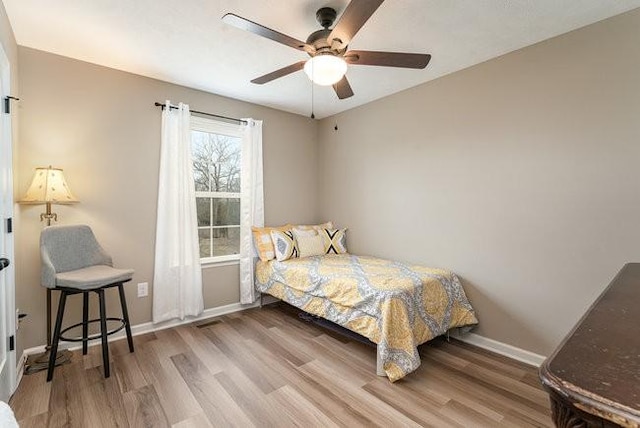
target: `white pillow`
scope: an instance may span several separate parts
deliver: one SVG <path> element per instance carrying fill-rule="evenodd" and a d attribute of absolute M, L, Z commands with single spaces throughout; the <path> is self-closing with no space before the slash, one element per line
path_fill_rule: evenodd
<path fill-rule="evenodd" d="M 293 229 L 293 233 L 297 242 L 300 258 L 325 254 L 324 241 L 323 237 L 315 230 L 307 230 Z"/>

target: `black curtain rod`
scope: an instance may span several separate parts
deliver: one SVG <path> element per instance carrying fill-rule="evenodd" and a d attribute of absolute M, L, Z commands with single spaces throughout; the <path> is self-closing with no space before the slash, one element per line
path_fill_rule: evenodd
<path fill-rule="evenodd" d="M 192 113 L 214 117 L 235 122 L 239 124 L 245 124 L 249 123 L 245 120 L 215 114 L 194 110 L 190 110 L 191 114 Z M 166 104 L 158 103 L 160 102 L 155 102 L 155 106 L 158 106 L 163 108 L 163 110 L 166 106 Z M 178 106 L 170 105 L 171 110 L 172 109 L 178 109 Z"/>

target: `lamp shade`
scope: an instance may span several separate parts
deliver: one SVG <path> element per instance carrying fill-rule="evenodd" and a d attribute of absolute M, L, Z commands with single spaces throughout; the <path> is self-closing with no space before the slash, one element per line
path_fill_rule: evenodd
<path fill-rule="evenodd" d="M 62 169 L 49 167 L 37 167 L 31 184 L 25 195 L 20 202 L 30 204 L 40 204 L 44 203 L 61 204 L 70 204 L 78 201 L 71 192 L 66 182 Z"/>
<path fill-rule="evenodd" d="M 332 85 L 340 81 L 347 71 L 347 64 L 342 57 L 329 54 L 320 54 L 313 57 L 306 62 L 304 66 L 304 70 L 308 77 L 316 84 L 324 86 Z"/>

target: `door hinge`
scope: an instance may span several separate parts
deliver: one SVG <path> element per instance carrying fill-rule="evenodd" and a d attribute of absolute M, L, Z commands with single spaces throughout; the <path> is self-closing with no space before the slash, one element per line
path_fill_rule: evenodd
<path fill-rule="evenodd" d="M 15 337 L 16 336 L 12 335 L 9 338 L 9 351 L 14 351 L 15 349 Z"/>
<path fill-rule="evenodd" d="M 12 229 L 12 218 L 7 218 L 6 221 L 6 233 L 11 234 L 13 230 Z"/>
<path fill-rule="evenodd" d="M 11 96 L 6 96 L 4 99 L 4 111 L 6 114 L 10 114 L 11 110 L 10 109 L 11 104 L 11 100 L 14 100 L 19 101 L 19 98 Z"/>

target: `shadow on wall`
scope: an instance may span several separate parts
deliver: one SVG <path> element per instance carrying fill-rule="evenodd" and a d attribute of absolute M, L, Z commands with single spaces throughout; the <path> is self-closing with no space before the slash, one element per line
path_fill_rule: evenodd
<path fill-rule="evenodd" d="M 505 310 L 505 304 L 495 301 L 489 296 L 482 292 L 482 287 L 464 278 L 459 276 L 462 285 L 469 300 L 476 311 L 476 315 L 479 321 L 478 325 L 473 328 L 472 332 L 481 336 L 518 347 L 519 337 L 526 337 L 529 342 L 538 343 L 544 343 L 549 339 L 542 336 L 537 332 L 528 326 L 531 324 L 517 314 Z M 508 324 L 500 324 L 492 320 L 509 320 Z M 495 332 L 491 336 L 487 335 L 485 331 L 490 331 Z M 496 336 L 496 331 L 501 336 Z M 527 351 L 532 351 L 529 349 L 523 349 Z M 477 308 L 482 308 L 481 312 Z"/>

